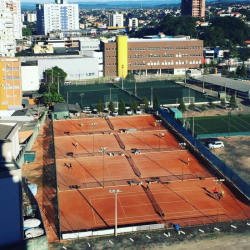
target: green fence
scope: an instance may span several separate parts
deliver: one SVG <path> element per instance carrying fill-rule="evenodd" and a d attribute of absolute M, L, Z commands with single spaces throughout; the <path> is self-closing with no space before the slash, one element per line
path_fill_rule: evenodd
<path fill-rule="evenodd" d="M 16 159 L 17 162 L 20 168 L 23 166 L 24 162 L 24 154 L 25 152 L 30 150 L 32 147 L 36 139 L 39 132 L 41 126 L 43 125 L 47 115 L 47 111 L 45 111 L 45 113 L 38 119 L 33 131 L 33 133 L 28 140 L 28 141 L 24 148 L 23 147 Z"/>

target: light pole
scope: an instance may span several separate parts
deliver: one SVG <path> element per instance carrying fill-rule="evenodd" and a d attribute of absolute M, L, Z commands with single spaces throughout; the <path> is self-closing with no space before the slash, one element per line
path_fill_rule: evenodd
<path fill-rule="evenodd" d="M 103 147 L 99 149 L 99 153 L 100 151 L 103 155 L 103 189 L 104 187 L 104 170 L 105 164 L 104 159 L 105 151 L 109 148 L 107 147 Z"/>
<path fill-rule="evenodd" d="M 185 64 L 185 82 L 184 86 L 186 87 L 186 61 Z"/>
<path fill-rule="evenodd" d="M 159 152 L 160 150 L 160 125 L 162 122 L 162 120 L 156 120 L 157 125 L 158 123 L 159 135 Z"/>
<path fill-rule="evenodd" d="M 216 182 L 217 186 L 218 184 L 218 191 L 216 191 L 220 194 L 219 192 L 220 190 L 220 188 L 222 184 L 225 180 L 226 179 L 217 179 L 213 181 Z M 219 223 L 219 205 L 220 199 L 218 199 L 217 214 L 217 220 Z"/>
<path fill-rule="evenodd" d="M 124 72 L 123 74 L 124 65 L 122 65 L 122 91 L 123 89 L 123 82 Z"/>
<path fill-rule="evenodd" d="M 120 191 L 121 192 L 118 188 L 117 190 L 109 190 L 109 193 L 115 194 L 115 236 L 117 236 L 117 195 Z"/>
<path fill-rule="evenodd" d="M 81 101 L 81 108 L 83 108 L 82 105 L 82 98 L 85 93 L 80 93 Z"/>
<path fill-rule="evenodd" d="M 192 133 L 192 137 L 194 137 L 194 113 L 192 113 L 193 119 L 193 124 Z"/>
<path fill-rule="evenodd" d="M 202 63 L 202 67 L 203 79 L 203 84 L 202 93 L 204 93 L 205 92 L 204 87 L 204 76 L 205 74 L 203 65 Z"/>
<path fill-rule="evenodd" d="M 58 74 L 58 95 L 59 93 L 59 72 Z"/>
<path fill-rule="evenodd" d="M 91 124 L 93 131 L 93 157 L 94 155 L 94 130 L 97 124 L 98 123 L 91 123 Z"/>

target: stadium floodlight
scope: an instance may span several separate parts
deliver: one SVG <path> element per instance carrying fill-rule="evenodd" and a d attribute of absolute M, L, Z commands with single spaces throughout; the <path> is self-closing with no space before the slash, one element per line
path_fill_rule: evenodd
<path fill-rule="evenodd" d="M 97 123 L 91 123 L 91 124 L 93 131 L 93 157 L 94 155 L 94 130 L 97 125 Z"/>
<path fill-rule="evenodd" d="M 117 236 L 117 195 L 119 192 L 123 192 L 118 189 L 116 190 L 109 190 L 110 195 L 111 194 L 115 194 L 115 236 Z"/>
<path fill-rule="evenodd" d="M 109 148 L 107 147 L 103 147 L 99 149 L 99 152 L 101 152 L 103 156 L 103 189 L 104 187 L 104 174 L 105 160 L 104 162 L 105 151 Z"/>

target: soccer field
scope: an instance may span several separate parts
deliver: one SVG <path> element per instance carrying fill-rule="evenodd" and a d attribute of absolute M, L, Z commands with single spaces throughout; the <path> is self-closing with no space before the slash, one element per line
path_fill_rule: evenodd
<path fill-rule="evenodd" d="M 74 85 L 60 86 L 60 92 L 68 103 L 75 104 L 77 103 L 84 107 L 87 106 L 91 106 L 95 107 L 98 101 L 100 100 L 103 102 L 108 102 L 111 96 L 112 102 L 118 102 L 122 100 L 128 105 L 134 98 L 140 105 L 141 98 L 146 97 L 149 102 L 151 99 L 151 95 L 157 95 L 161 104 L 174 104 L 179 103 L 182 98 L 185 97 L 187 101 L 191 96 L 190 101 L 199 102 L 208 102 L 215 101 L 218 99 L 208 96 L 206 96 L 201 93 L 191 89 L 182 86 L 173 82 L 167 81 L 162 81 L 140 82 L 137 83 L 124 81 L 124 90 L 121 89 L 122 83 L 116 83 L 85 85 Z M 135 96 L 135 89 L 137 93 L 137 96 Z M 84 94 L 81 99 L 80 94 Z"/>
<path fill-rule="evenodd" d="M 217 136 L 217 137 L 222 136 L 245 135 L 250 135 L 250 115 L 232 115 L 230 116 L 222 116 L 200 117 L 195 117 L 193 122 L 193 118 L 184 118 L 180 119 L 180 120 L 185 128 L 190 130 L 192 131 L 194 125 L 194 133 L 196 134 L 197 138 L 207 138 Z"/>

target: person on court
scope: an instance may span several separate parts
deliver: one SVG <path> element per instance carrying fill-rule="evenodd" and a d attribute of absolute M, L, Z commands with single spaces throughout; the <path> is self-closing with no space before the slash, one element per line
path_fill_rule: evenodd
<path fill-rule="evenodd" d="M 75 148 L 78 148 L 78 142 L 75 143 Z"/>
<path fill-rule="evenodd" d="M 164 132 L 162 132 L 162 137 L 164 140 Z"/>

